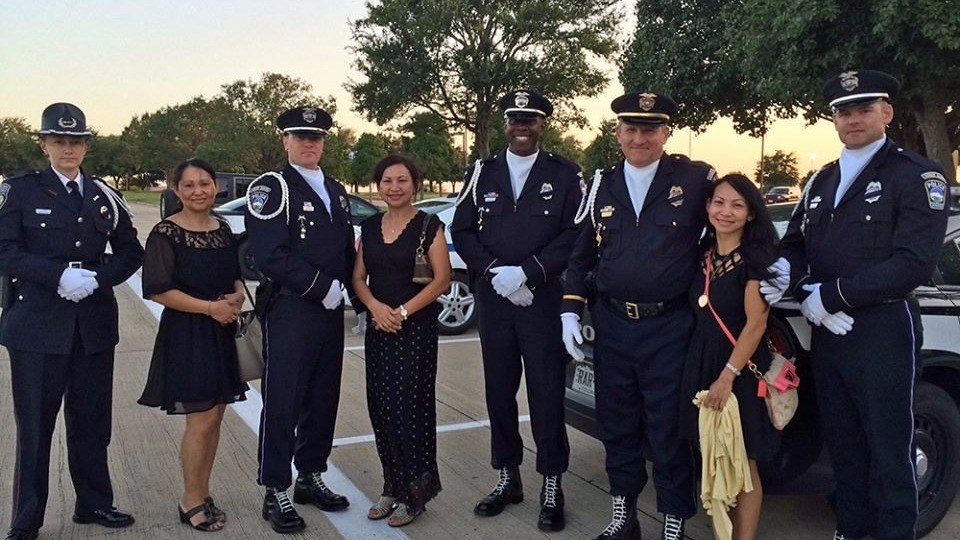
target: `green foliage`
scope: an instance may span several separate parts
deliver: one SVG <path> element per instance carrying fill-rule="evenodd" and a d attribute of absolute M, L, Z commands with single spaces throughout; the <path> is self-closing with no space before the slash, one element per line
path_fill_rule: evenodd
<path fill-rule="evenodd" d="M 434 192 L 435 182 L 459 178 L 461 171 L 458 156 L 452 144 L 452 140 L 443 120 L 433 113 L 417 113 L 403 126 L 403 130 L 407 135 L 401 137 L 401 151 L 412 159 L 420 169 L 429 191 Z"/>
<path fill-rule="evenodd" d="M 372 171 L 377 162 L 388 155 L 389 141 L 383 137 L 367 133 L 363 133 L 359 138 L 353 150 L 353 156 L 348 169 L 348 179 L 354 187 L 354 192 L 358 187 L 372 184 Z"/>
<path fill-rule="evenodd" d="M 617 52 L 616 29 L 620 14 L 615 0 L 386 0 L 367 4 L 368 16 L 353 23 L 354 66 L 367 80 L 346 85 L 358 107 L 368 118 L 383 124 L 415 110 L 428 110 L 441 118 L 450 127 L 467 129 L 476 135 L 476 152 L 483 156 L 489 155 L 492 118 L 499 98 L 508 91 L 522 87 L 536 88 L 575 121 L 582 121 L 571 101 L 579 95 L 595 96 L 607 83 L 602 72 L 587 60 L 591 57 L 610 59 Z"/>
<path fill-rule="evenodd" d="M 97 136 L 91 140 L 90 147 L 84 159 L 84 168 L 97 175 L 111 177 L 116 180 L 117 188 L 124 189 L 130 187 L 130 181 L 139 170 L 140 161 L 136 150 L 128 138 L 121 135 Z"/>
<path fill-rule="evenodd" d="M 324 142 L 323 156 L 321 162 L 321 166 L 325 175 L 331 176 L 340 181 L 348 179 L 349 175 L 350 161 L 349 157 L 351 150 L 357 143 L 357 139 L 353 130 L 346 128 L 341 128 L 327 135 Z"/>
<path fill-rule="evenodd" d="M 38 145 L 38 141 L 33 129 L 23 118 L 9 117 L 0 119 L 0 174 L 9 176 L 20 171 L 43 168 L 48 163 Z"/>
<path fill-rule="evenodd" d="M 562 123 L 557 122 L 552 118 L 547 120 L 539 141 L 540 149 L 558 154 L 572 161 L 579 163 L 583 159 L 584 150 L 574 136 L 565 134 Z M 498 152 L 507 147 L 508 143 L 506 138 L 504 120 L 502 115 L 495 115 L 491 120 L 491 132 L 490 147 L 492 151 Z"/>
<path fill-rule="evenodd" d="M 610 166 L 616 163 L 621 157 L 619 145 L 616 139 L 616 120 L 608 120 L 601 123 L 600 129 L 598 134 L 585 150 L 582 164 L 585 177 L 592 176 L 596 169 L 602 169 Z"/>
<path fill-rule="evenodd" d="M 762 178 L 761 175 L 761 164 L 758 162 L 755 172 L 754 178 L 764 191 L 773 186 L 793 186 L 798 185 L 800 176 L 799 173 L 796 154 L 792 153 L 786 153 L 778 149 L 774 154 L 762 156 Z"/>

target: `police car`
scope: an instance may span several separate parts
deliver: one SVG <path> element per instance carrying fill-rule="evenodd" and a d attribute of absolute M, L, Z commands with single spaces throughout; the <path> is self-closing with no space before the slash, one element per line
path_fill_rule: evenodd
<path fill-rule="evenodd" d="M 949 219 L 946 235 L 937 266 L 929 282 L 915 290 L 921 309 L 923 326 L 922 373 L 914 395 L 915 442 L 916 448 L 915 459 L 919 497 L 918 535 L 922 536 L 933 530 L 950 508 L 960 484 L 960 312 L 960 212 L 954 212 Z M 789 298 L 774 305 L 767 328 L 775 347 L 786 356 L 795 359 L 802 382 L 799 388 L 800 405 L 796 415 L 784 431 L 780 453 L 772 462 L 760 464 L 765 489 L 782 486 L 802 475 L 821 459 L 823 444 L 813 376 L 810 372 L 809 355 L 811 330 L 805 318 L 800 314 L 798 303 Z M 566 382 L 566 420 L 569 425 L 596 437 L 594 410 L 594 378 L 591 344 L 595 334 L 586 313 L 583 328 L 585 361 L 569 363 Z M 794 204 L 768 205 L 779 234 L 783 235 Z"/>

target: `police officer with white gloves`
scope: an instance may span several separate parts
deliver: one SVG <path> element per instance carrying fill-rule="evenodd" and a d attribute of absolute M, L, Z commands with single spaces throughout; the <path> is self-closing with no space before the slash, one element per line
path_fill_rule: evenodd
<path fill-rule="evenodd" d="M 111 438 L 114 349 L 118 341 L 118 306 L 112 289 L 130 277 L 142 263 L 143 250 L 121 194 L 80 168 L 92 134 L 87 127 L 83 111 L 70 103 L 55 103 L 43 110 L 39 144 L 51 163 L 46 169 L 12 177 L 0 185 L 0 272 L 14 279 L 9 301 L 0 316 L 0 343 L 9 349 L 17 444 L 11 527 L 6 540 L 28 540 L 36 538 L 43 523 L 47 499 L 51 439 L 60 407 L 64 403 L 68 463 L 76 494 L 73 522 L 83 524 L 93 523 L 112 528 L 133 525 L 134 517 L 113 507 L 113 492 L 107 464 L 107 449 Z"/>
<path fill-rule="evenodd" d="M 698 265 L 698 242 L 706 221 L 706 200 L 715 176 L 714 169 L 681 156 L 664 155 L 664 146 L 670 133 L 669 121 L 678 109 L 672 98 L 650 92 L 634 92 L 616 98 L 610 106 L 619 118 L 615 134 L 626 159 L 611 168 L 596 173 L 577 217 L 585 222 L 567 268 L 562 315 L 564 345 L 572 356 L 582 359 L 580 317 L 589 301 L 595 333 L 594 357 L 597 428 L 606 451 L 606 467 L 613 499 L 613 519 L 597 539 L 639 539 L 641 535 L 636 515 L 636 499 L 647 483 L 645 460 L 652 460 L 658 510 L 665 515 L 661 538 L 672 540 L 683 538 L 684 520 L 697 513 L 691 446 L 679 437 L 678 415 L 683 362 L 695 322 L 685 299 Z"/>
<path fill-rule="evenodd" d="M 562 347 L 559 316 L 562 291 L 560 277 L 577 234 L 574 218 L 581 195 L 579 167 L 565 158 L 541 149 L 538 144 L 546 119 L 552 114 L 552 104 L 537 92 L 522 90 L 508 93 L 499 100 L 504 116 L 508 147 L 499 154 L 477 162 L 467 173 L 468 180 L 460 197 L 451 230 L 457 251 L 467 264 L 476 296 L 484 368 L 486 399 L 492 430 L 492 466 L 500 471 L 495 489 L 475 506 L 476 515 L 493 516 L 500 514 L 506 504 L 522 502 L 523 494 L 519 470 L 524 450 L 519 431 L 516 397 L 522 373 L 525 369 L 533 435 L 537 448 L 536 470 L 543 475 L 538 522 L 540 530 L 557 531 L 565 527 L 564 500 L 560 479 L 568 467 L 569 449 L 564 420 L 565 367 L 567 359 Z"/>
<path fill-rule="evenodd" d="M 284 112 L 276 120 L 289 161 L 280 173 L 270 172 L 259 177 L 248 187 L 246 226 L 254 259 L 265 278 L 256 299 L 266 311 L 263 321 L 265 371 L 262 384 L 263 404 L 260 426 L 258 483 L 266 487 L 263 516 L 278 533 L 294 533 L 306 527 L 285 492 L 291 483 L 291 458 L 299 472 L 294 489 L 294 503 L 311 503 L 325 511 L 342 510 L 349 505 L 347 498 L 331 491 L 321 479 L 331 450 L 340 392 L 344 342 L 344 324 L 341 287 L 349 287 L 355 258 L 354 235 L 345 187 L 319 169 L 325 137 L 333 122 L 329 114 L 318 107 L 299 107 Z M 353 306 L 362 311 L 358 301 Z M 273 294 L 260 294 L 269 289 Z"/>
<path fill-rule="evenodd" d="M 811 358 L 825 438 L 835 471 L 837 528 L 834 538 L 914 539 L 917 517 L 917 491 L 913 456 L 913 391 L 918 372 L 922 336 L 918 304 L 911 291 L 929 279 L 938 259 L 946 227 L 948 187 L 939 165 L 890 141 L 885 132 L 894 115 L 892 104 L 900 85 L 894 77 L 880 71 L 860 70 L 844 72 L 827 80 L 822 92 L 833 111 L 833 123 L 844 146 L 839 159 L 824 166 L 809 181 L 779 247 L 790 269 L 792 290 L 805 317 L 812 323 Z"/>

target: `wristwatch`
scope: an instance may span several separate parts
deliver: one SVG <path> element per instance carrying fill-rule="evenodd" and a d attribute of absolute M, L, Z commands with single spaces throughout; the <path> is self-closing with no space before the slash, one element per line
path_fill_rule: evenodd
<path fill-rule="evenodd" d="M 407 320 L 408 316 L 408 312 L 405 307 L 402 303 L 399 307 L 399 309 L 400 313 L 403 318 L 403 320 Z"/>

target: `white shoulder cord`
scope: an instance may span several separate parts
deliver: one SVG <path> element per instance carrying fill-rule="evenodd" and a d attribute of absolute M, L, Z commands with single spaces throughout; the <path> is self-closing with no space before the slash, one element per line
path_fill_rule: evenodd
<path fill-rule="evenodd" d="M 113 214 L 113 229 L 115 230 L 119 222 L 118 205 L 123 208 L 132 219 L 133 215 L 130 209 L 121 197 L 120 195 L 115 192 L 98 179 L 93 179 L 94 184 L 103 192 L 112 208 Z"/>
<path fill-rule="evenodd" d="M 814 182 L 814 181 L 818 175 L 826 166 L 824 166 L 814 172 L 810 178 L 805 185 L 802 196 L 804 211 L 809 211 L 809 193 Z M 794 213 L 797 211 L 795 206 Z"/>
<path fill-rule="evenodd" d="M 596 169 L 592 184 L 588 193 L 584 194 L 580 206 L 574 219 L 574 224 L 580 224 L 585 218 L 589 214 L 595 229 L 596 223 L 593 210 L 598 189 L 601 182 L 602 174 L 602 169 Z"/>
<path fill-rule="evenodd" d="M 274 218 L 286 211 L 286 222 L 288 225 L 290 221 L 289 204 L 289 195 L 288 186 L 284 178 L 279 173 L 270 171 L 261 175 L 248 185 L 247 195 L 257 182 L 266 177 L 271 176 L 275 177 L 278 181 L 281 192 L 281 203 L 277 210 L 270 214 L 259 214 L 252 206 L 249 196 L 246 196 L 246 201 L 247 207 L 251 215 L 258 219 L 265 220 L 269 220 Z"/>
<path fill-rule="evenodd" d="M 474 169 L 471 177 L 463 191 L 455 202 L 455 206 L 459 206 L 466 198 L 468 194 L 471 194 L 475 207 L 477 203 L 476 189 L 482 166 L 482 161 L 478 158 L 474 165 Z"/>

